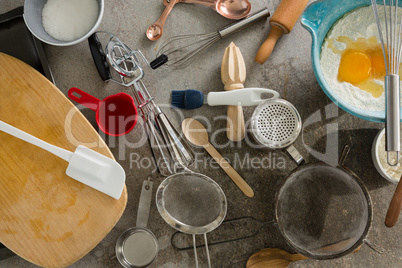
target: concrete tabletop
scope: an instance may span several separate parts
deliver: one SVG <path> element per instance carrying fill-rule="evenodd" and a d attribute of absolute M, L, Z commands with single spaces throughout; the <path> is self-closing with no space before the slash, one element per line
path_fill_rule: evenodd
<path fill-rule="evenodd" d="M 241 50 L 247 69 L 246 87 L 262 87 L 276 89 L 283 98 L 291 102 L 300 112 L 303 124 L 302 132 L 294 144 L 308 162 L 323 161 L 335 165 L 344 144 L 350 144 L 351 150 L 345 164 L 359 176 L 369 190 L 373 207 L 373 220 L 367 239 L 386 250 L 381 255 L 364 244 L 358 252 L 333 260 L 304 260 L 293 263 L 291 267 L 402 267 L 402 242 L 401 222 L 391 229 L 385 227 L 384 220 L 387 209 L 396 185 L 388 182 L 376 171 L 371 159 L 371 149 L 374 138 L 384 125 L 363 120 L 351 115 L 340 109 L 327 97 L 317 82 L 313 72 L 310 55 L 311 37 L 298 21 L 291 33 L 280 39 L 272 55 L 264 65 L 259 65 L 254 62 L 256 52 L 266 37 L 270 27 L 265 19 L 244 30 L 216 43 L 208 49 L 187 68 L 179 70 L 163 69 L 153 70 L 143 65 L 145 76 L 143 81 L 174 125 L 179 128 L 182 118 L 196 117 L 208 119 L 211 142 L 256 192 L 253 198 L 246 197 L 212 159 L 203 148 L 193 147 L 196 154 L 196 164 L 192 169 L 213 178 L 222 188 L 226 195 L 228 204 L 226 220 L 251 216 L 261 221 L 271 221 L 274 217 L 274 197 L 278 185 L 296 166 L 284 151 L 255 148 L 246 141 L 236 143 L 228 141 L 225 133 L 227 108 L 223 106 L 211 107 L 206 105 L 196 110 L 174 110 L 169 107 L 171 90 L 197 89 L 205 93 L 223 90 L 220 73 L 220 65 L 225 48 L 232 40 Z M 98 30 L 112 32 L 131 48 L 141 50 L 149 60 L 154 59 L 158 47 L 170 37 L 181 34 L 210 33 L 232 22 L 207 7 L 187 4 L 177 4 L 167 20 L 162 38 L 156 42 L 149 41 L 145 35 L 146 29 L 159 18 L 164 9 L 162 0 L 107 0 L 105 4 L 104 17 Z M 142 182 L 150 176 L 154 182 L 154 191 L 164 178 L 155 171 L 150 150 L 147 143 L 138 142 L 145 136 L 142 124 L 138 124 L 132 132 L 120 138 L 106 137 L 106 141 L 118 161 L 124 168 L 127 174 L 128 204 L 123 216 L 112 231 L 88 254 L 70 267 L 120 267 L 115 255 L 116 238 L 125 230 L 135 225 L 139 198 Z M 247 218 L 233 226 L 226 223 L 207 236 L 212 242 L 249 236 L 256 232 L 253 237 L 232 242 L 210 246 L 211 261 L 214 267 L 245 267 L 248 258 L 254 253 L 265 248 L 279 248 L 294 253 L 273 224 L 261 226 Z M 70 87 L 77 87 L 101 99 L 119 92 L 130 92 L 125 88 L 112 82 L 106 83 L 102 81 L 93 62 L 87 41 L 68 47 L 59 47 L 43 45 L 57 86 L 65 95 Z M 148 227 L 158 239 L 160 250 L 156 260 L 151 267 L 195 267 L 193 250 L 175 250 L 171 244 L 171 237 L 176 231 L 166 224 L 159 214 L 154 201 L 152 201 Z M 0 267 L 36 267 L 18 256 L 0 262 Z M 266 6 L 272 11 L 279 5 L 279 0 L 251 0 L 253 12 Z M 23 0 L 0 0 L 0 14 L 23 5 Z M 207 267 L 205 249 L 199 248 L 198 255 L 201 267 Z M 81 111 L 96 128 L 95 113 L 87 109 Z M 250 120 L 254 107 L 244 107 L 244 116 L 246 121 Z M 190 235 L 180 235 L 179 240 L 189 246 Z"/>

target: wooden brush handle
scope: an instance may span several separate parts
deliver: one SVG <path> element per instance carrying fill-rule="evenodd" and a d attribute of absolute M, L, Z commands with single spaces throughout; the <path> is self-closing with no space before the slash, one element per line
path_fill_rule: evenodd
<path fill-rule="evenodd" d="M 255 60 L 257 63 L 262 64 L 265 62 L 272 52 L 277 41 L 282 35 L 290 33 L 294 26 L 307 4 L 309 0 L 282 0 L 277 8 L 274 13 L 270 21 L 271 28 L 270 33 L 267 39 L 260 48 L 257 53 Z"/>
<path fill-rule="evenodd" d="M 397 222 L 399 217 L 400 212 L 402 208 L 402 176 L 395 191 L 395 192 L 389 206 L 386 216 L 385 221 L 385 225 L 390 228 L 394 226 Z"/>
<path fill-rule="evenodd" d="M 253 197 L 254 193 L 251 187 L 244 180 L 233 168 L 220 154 L 209 142 L 208 144 L 204 146 L 206 150 L 214 159 L 226 173 L 233 181 L 245 195 L 249 197 Z"/>

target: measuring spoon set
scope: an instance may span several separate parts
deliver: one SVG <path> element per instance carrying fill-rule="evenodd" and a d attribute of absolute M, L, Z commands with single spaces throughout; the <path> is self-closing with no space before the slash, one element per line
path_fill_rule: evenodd
<path fill-rule="evenodd" d="M 162 36 L 163 30 L 164 25 L 168 16 L 172 10 L 174 6 L 178 3 L 185 3 L 198 4 L 206 6 L 212 9 L 224 17 L 231 19 L 239 19 L 243 18 L 248 15 L 251 9 L 251 3 L 247 0 L 236 0 L 232 1 L 218 0 L 164 0 L 163 2 L 166 7 L 161 16 L 158 20 L 147 29 L 146 34 L 147 38 L 152 41 L 156 41 Z"/>

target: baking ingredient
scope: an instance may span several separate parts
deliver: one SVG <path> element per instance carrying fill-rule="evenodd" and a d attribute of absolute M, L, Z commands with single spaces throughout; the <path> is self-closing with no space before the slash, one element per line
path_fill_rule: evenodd
<path fill-rule="evenodd" d="M 80 38 L 90 31 L 91 28 L 95 25 L 99 12 L 99 6 L 97 0 L 48 0 L 43 8 L 42 15 L 42 23 L 45 30 L 49 35 L 56 39 L 63 41 L 73 41 Z"/>
<path fill-rule="evenodd" d="M 379 40 L 377 28 L 372 8 L 369 6 L 356 9 L 346 15 L 336 22 L 324 41 L 321 52 L 320 64 L 327 83 L 337 96 L 344 101 L 358 108 L 371 111 L 385 111 L 385 105 L 384 83 L 385 69 L 384 58 Z M 379 14 L 381 23 L 385 29 L 384 21 L 385 21 L 383 8 L 379 7 Z"/>
<path fill-rule="evenodd" d="M 402 176 L 402 172 L 401 161 L 395 166 L 390 166 L 387 161 L 387 153 L 385 149 L 385 133 L 383 134 L 381 138 L 379 143 L 378 144 L 378 152 L 380 163 L 385 172 L 397 181 L 399 181 L 401 176 Z M 393 154 L 390 154 L 390 160 L 391 164 L 396 162 L 396 157 L 395 153 L 391 153 Z M 402 152 L 399 152 L 400 157 L 398 158 L 401 159 L 402 157 Z"/>
<path fill-rule="evenodd" d="M 375 98 L 380 97 L 384 91 L 384 87 L 374 82 L 373 79 L 384 79 L 385 73 L 386 73 L 385 68 L 384 59 L 381 46 L 375 37 L 371 37 L 367 39 L 363 38 L 358 38 L 355 42 L 350 38 L 342 36 L 338 36 L 337 41 L 346 43 L 346 49 L 342 51 L 338 74 L 338 80 L 350 83 L 359 88 L 371 94 Z"/>

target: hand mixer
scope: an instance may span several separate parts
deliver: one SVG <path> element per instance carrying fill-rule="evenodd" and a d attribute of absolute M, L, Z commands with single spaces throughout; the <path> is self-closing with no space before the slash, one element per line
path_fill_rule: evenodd
<path fill-rule="evenodd" d="M 261 10 L 241 20 L 215 32 L 204 34 L 181 35 L 170 38 L 163 43 L 157 53 L 157 58 L 150 63 L 152 69 L 156 69 L 163 65 L 167 68 L 169 67 L 178 69 L 187 67 L 192 61 L 194 57 L 200 53 L 200 52 L 219 40 L 242 29 L 259 20 L 270 16 L 270 11 L 266 8 Z"/>
<path fill-rule="evenodd" d="M 399 68 L 402 49 L 402 41 L 401 37 L 402 31 L 402 19 L 398 21 L 398 0 L 390 0 L 388 6 L 386 6 L 386 1 L 383 0 L 384 10 L 385 29 L 383 29 L 381 23 L 376 1 L 371 0 L 382 48 L 386 72 L 385 81 L 385 89 L 386 99 L 385 103 L 386 115 L 386 141 L 387 161 L 389 165 L 393 166 L 397 165 L 399 161 L 400 141 L 400 85 Z M 391 152 L 395 152 L 396 159 L 393 163 L 390 158 Z M 383 34 L 383 30 L 385 30 L 385 37 Z"/>
<path fill-rule="evenodd" d="M 175 171 L 177 164 L 186 166 L 191 165 L 194 159 L 194 155 L 191 149 L 185 140 L 181 138 L 178 132 L 173 126 L 167 117 L 160 108 L 155 104 L 154 99 L 150 94 L 141 79 L 144 77 L 144 71 L 139 65 L 139 61 L 136 55 L 140 56 L 147 65 L 148 62 L 140 50 L 132 50 L 122 42 L 115 35 L 105 32 L 95 32 L 89 39 L 91 52 L 99 73 L 104 81 L 112 81 L 129 88 L 134 96 L 145 123 L 145 128 L 153 155 L 160 173 L 166 177 L 176 172 Z M 105 46 L 106 56 L 97 35 L 102 33 L 108 35 L 108 44 Z M 113 78 L 108 67 L 111 66 L 119 76 L 120 81 Z"/>

